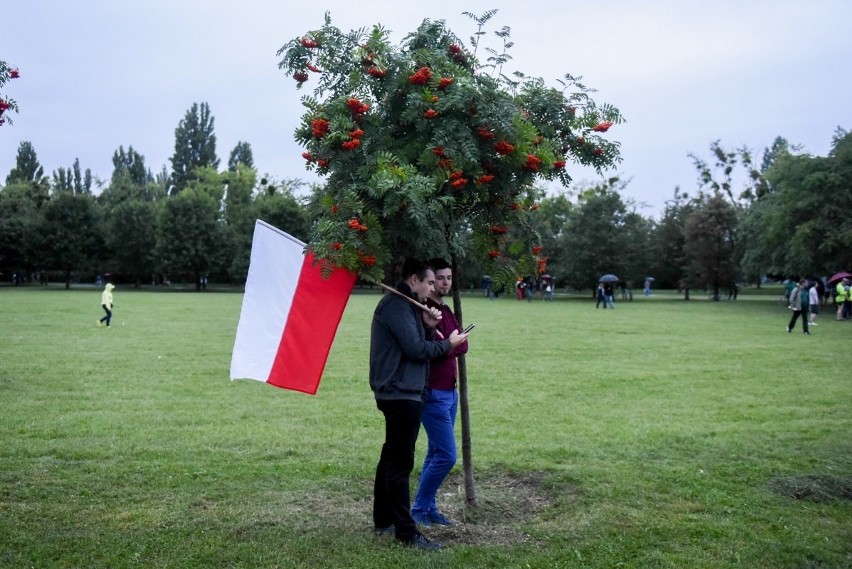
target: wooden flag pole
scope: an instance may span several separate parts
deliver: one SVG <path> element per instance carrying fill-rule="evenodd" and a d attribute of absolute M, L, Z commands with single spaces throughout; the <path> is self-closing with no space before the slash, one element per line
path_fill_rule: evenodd
<path fill-rule="evenodd" d="M 406 295 L 392 287 L 376 281 L 371 281 L 387 291 L 402 297 L 422 310 L 428 311 L 431 309 L 426 305 L 421 303 Z"/>

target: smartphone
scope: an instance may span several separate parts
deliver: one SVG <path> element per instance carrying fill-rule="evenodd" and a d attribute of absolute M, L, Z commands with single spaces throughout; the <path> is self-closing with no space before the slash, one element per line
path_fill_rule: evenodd
<path fill-rule="evenodd" d="M 472 323 L 466 327 L 462 332 L 462 334 L 465 334 L 471 331 L 475 326 L 475 325 L 476 324 Z"/>

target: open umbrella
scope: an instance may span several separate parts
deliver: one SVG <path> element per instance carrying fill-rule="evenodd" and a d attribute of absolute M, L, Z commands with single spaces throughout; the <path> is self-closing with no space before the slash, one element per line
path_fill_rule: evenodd
<path fill-rule="evenodd" d="M 602 276 L 601 276 L 599 280 L 599 282 L 606 283 L 611 283 L 618 282 L 619 280 L 620 279 L 616 276 L 612 274 L 606 274 Z"/>
<path fill-rule="evenodd" d="M 852 274 L 842 271 L 837 273 L 830 278 L 828 282 L 831 283 L 836 282 L 842 279 L 847 278 L 852 278 Z"/>
<path fill-rule="evenodd" d="M 655 278 L 651 276 L 647 276 L 645 280 L 650 281 L 655 281 Z"/>

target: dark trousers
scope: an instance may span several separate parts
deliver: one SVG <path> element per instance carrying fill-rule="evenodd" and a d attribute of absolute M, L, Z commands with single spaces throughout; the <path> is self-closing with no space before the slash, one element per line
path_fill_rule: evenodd
<path fill-rule="evenodd" d="M 385 417 L 385 440 L 377 467 L 374 488 L 374 499 L 373 520 L 376 528 L 384 528 L 394 524 L 396 538 L 405 541 L 410 540 L 417 532 L 416 525 L 411 515 L 409 479 L 414 465 L 415 446 L 420 427 L 420 418 L 422 405 L 421 401 L 397 400 L 377 400 L 377 406 Z"/>
<path fill-rule="evenodd" d="M 106 315 L 100 319 L 101 322 L 105 322 L 107 327 L 108 325 L 109 327 L 111 319 L 112 313 L 112 312 L 106 305 L 102 305 L 102 308 L 106 311 Z"/>
<path fill-rule="evenodd" d="M 808 326 L 807 309 L 803 310 L 794 310 L 790 321 L 788 325 L 788 330 L 793 330 L 795 326 L 796 321 L 801 314 L 802 317 L 803 332 L 808 333 Z"/>

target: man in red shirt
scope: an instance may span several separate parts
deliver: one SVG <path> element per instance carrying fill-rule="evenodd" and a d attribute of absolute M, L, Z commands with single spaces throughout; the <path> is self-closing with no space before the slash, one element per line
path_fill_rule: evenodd
<path fill-rule="evenodd" d="M 427 434 L 428 446 L 411 515 L 418 525 L 427 526 L 432 524 L 449 525 L 453 523 L 438 510 L 436 503 L 437 492 L 457 460 L 457 456 L 454 429 L 458 406 L 458 394 L 456 390 L 457 372 L 456 357 L 467 352 L 468 344 L 466 340 L 442 356 L 431 360 L 425 400 L 421 415 L 421 422 Z M 457 319 L 443 299 L 451 293 L 453 275 L 449 263 L 443 259 L 438 258 L 428 261 L 435 274 L 434 287 L 425 301 L 428 306 L 437 308 L 442 314 L 436 328 L 436 337 L 448 338 L 455 331 L 462 332 Z"/>

